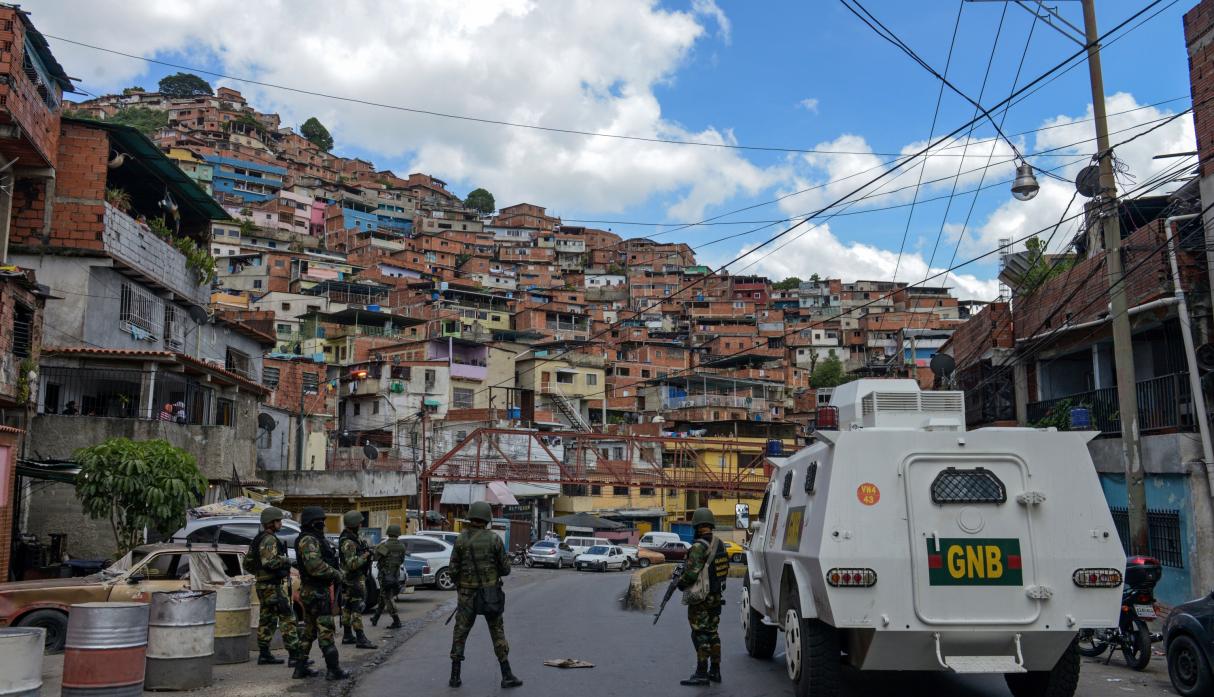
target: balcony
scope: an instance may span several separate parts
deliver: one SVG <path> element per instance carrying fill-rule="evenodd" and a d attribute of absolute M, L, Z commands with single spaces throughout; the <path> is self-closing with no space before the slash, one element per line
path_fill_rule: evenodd
<path fill-rule="evenodd" d="M 150 286 L 165 289 L 193 303 L 204 305 L 208 302 L 209 288 L 199 282 L 197 274 L 187 266 L 185 256 L 167 242 L 161 239 L 149 229 L 106 202 L 105 207 L 103 238 L 106 252 Z"/>
<path fill-rule="evenodd" d="M 1137 398 L 1139 413 L 1139 429 L 1143 433 L 1194 429 L 1192 404 L 1187 373 L 1176 373 L 1137 382 Z M 1106 435 L 1120 434 L 1122 429 L 1116 387 L 1110 387 L 1041 401 L 1027 403 L 1027 420 L 1029 425 L 1043 425 L 1056 426 L 1063 430 L 1069 429 L 1070 409 L 1076 407 L 1087 407 L 1091 413 L 1092 428 Z"/>
<path fill-rule="evenodd" d="M 694 394 L 668 398 L 662 406 L 667 409 L 715 407 L 744 409 L 751 412 L 767 412 L 768 403 L 767 399 L 731 395 Z"/>

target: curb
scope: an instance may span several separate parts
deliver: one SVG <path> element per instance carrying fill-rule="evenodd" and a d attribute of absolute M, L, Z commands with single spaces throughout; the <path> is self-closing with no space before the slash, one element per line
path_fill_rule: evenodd
<path fill-rule="evenodd" d="M 622 600 L 625 609 L 634 610 L 646 610 L 645 592 L 653 586 L 659 583 L 669 583 L 676 565 L 672 563 L 663 563 L 633 572 L 631 576 L 628 589 Z M 729 577 L 738 578 L 746 575 L 746 565 L 731 564 L 730 568 Z"/>

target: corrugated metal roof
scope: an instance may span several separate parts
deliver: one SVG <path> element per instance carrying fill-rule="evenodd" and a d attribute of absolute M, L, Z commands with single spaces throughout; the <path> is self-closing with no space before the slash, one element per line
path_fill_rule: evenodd
<path fill-rule="evenodd" d="M 133 349 L 119 349 L 88 347 L 43 347 L 43 355 L 85 355 L 119 357 L 160 359 L 182 363 L 209 372 L 223 376 L 260 394 L 269 394 L 269 389 L 241 375 L 185 354 L 168 351 Z"/>

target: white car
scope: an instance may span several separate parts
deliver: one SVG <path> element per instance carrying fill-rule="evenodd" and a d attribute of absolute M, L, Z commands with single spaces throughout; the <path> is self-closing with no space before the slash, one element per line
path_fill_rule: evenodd
<path fill-rule="evenodd" d="M 185 526 L 177 531 L 171 536 L 170 541 L 185 543 L 192 545 L 241 545 L 248 546 L 261 530 L 260 520 L 258 516 L 216 516 L 188 520 Z M 286 544 L 289 558 L 293 564 L 295 560 L 294 542 L 302 530 L 296 520 L 284 519 L 282 528 L 275 535 Z"/>
<path fill-rule="evenodd" d="M 436 538 L 453 545 L 458 538 L 460 533 L 450 531 L 436 530 L 422 530 L 415 533 L 415 535 Z"/>
<path fill-rule="evenodd" d="M 611 545 L 596 545 L 588 549 L 585 553 L 578 555 L 575 559 L 575 567 L 578 571 L 589 569 L 604 571 L 611 569 L 625 570 L 629 567 L 631 562 L 623 550 L 617 546 Z"/>
<path fill-rule="evenodd" d="M 424 559 L 430 566 L 434 574 L 434 586 L 441 590 L 455 590 L 455 583 L 451 576 L 449 568 L 453 549 L 453 545 L 436 537 L 421 535 L 406 535 L 399 538 L 406 546 L 406 551 L 409 556 Z"/>

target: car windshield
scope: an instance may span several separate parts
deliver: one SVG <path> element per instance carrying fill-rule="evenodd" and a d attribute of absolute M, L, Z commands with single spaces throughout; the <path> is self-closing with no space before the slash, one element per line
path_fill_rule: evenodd
<path fill-rule="evenodd" d="M 588 554 L 595 555 L 604 555 L 608 553 L 609 548 L 605 546 L 592 546 L 587 552 Z"/>
<path fill-rule="evenodd" d="M 549 549 L 556 547 L 556 544 L 552 542 L 541 541 L 534 544 L 532 548 Z"/>

